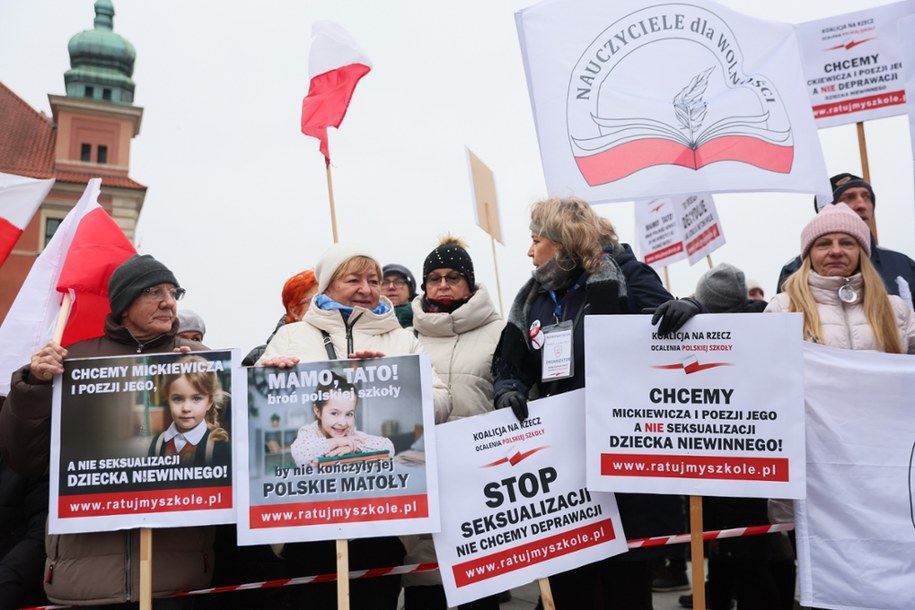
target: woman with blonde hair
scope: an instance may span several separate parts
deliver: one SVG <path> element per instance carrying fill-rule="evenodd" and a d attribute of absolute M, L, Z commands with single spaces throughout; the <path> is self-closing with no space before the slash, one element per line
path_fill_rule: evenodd
<path fill-rule="evenodd" d="M 527 402 L 530 396 L 544 397 L 585 387 L 584 315 L 639 313 L 651 308 L 655 313 L 651 323 L 659 323 L 658 333 L 665 334 L 675 331 L 702 308 L 694 301 L 674 299 L 663 287 L 658 276 L 648 266 L 638 262 L 625 245 L 620 243 L 612 224 L 595 212 L 588 203 L 576 198 L 551 198 L 536 203 L 531 210 L 531 245 L 528 251 L 535 267 L 530 280 L 518 291 L 493 358 L 495 408 L 511 408 L 520 421 L 528 417 Z M 665 554 L 664 549 L 641 549 L 549 577 L 556 607 L 652 610 L 652 575 L 649 559 Z M 638 538 L 683 531 L 679 497 L 647 494 L 617 494 L 617 500 L 627 537 Z M 556 330 L 571 338 L 571 366 L 552 368 L 550 377 L 545 380 L 542 360 L 545 336 Z"/>
<path fill-rule="evenodd" d="M 915 313 L 900 297 L 888 294 L 884 284 L 870 260 L 871 245 L 869 228 L 846 204 L 838 203 L 823 209 L 803 230 L 801 236 L 802 265 L 785 283 L 783 292 L 775 296 L 766 308 L 766 312 L 801 312 L 804 316 L 804 340 L 846 349 L 882 351 L 888 353 L 915 353 Z"/>

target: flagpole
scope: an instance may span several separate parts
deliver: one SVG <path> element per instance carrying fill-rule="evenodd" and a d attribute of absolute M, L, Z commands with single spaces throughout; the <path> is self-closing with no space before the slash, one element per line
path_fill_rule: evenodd
<path fill-rule="evenodd" d="M 331 223 L 332 227 L 333 243 L 338 243 L 338 235 L 336 221 L 335 206 L 332 182 L 332 176 L 329 159 L 326 159 L 326 174 L 329 202 Z"/>
<path fill-rule="evenodd" d="M 57 319 L 53 336 L 53 341 L 59 344 L 62 339 L 67 320 L 69 316 L 71 305 L 71 296 L 69 292 L 64 293 Z"/>
<path fill-rule="evenodd" d="M 859 153 L 861 160 L 863 179 L 869 183 L 871 182 L 865 132 L 863 122 L 859 120 L 856 124 L 859 149 Z M 874 237 L 875 243 L 878 243 L 877 229 L 875 217 L 874 214 L 868 222 L 871 232 Z"/>

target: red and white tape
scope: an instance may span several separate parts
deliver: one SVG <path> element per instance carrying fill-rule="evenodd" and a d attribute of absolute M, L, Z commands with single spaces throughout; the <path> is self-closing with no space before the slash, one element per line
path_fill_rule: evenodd
<path fill-rule="evenodd" d="M 703 532 L 702 537 L 704 541 L 783 532 L 794 530 L 794 523 L 786 523 L 782 524 L 753 526 Z M 687 543 L 691 541 L 691 535 L 687 534 L 654 537 L 641 539 L 629 540 L 628 545 L 629 549 Z"/>
<path fill-rule="evenodd" d="M 171 597 L 178 597 L 270 588 L 324 582 L 337 581 L 336 573 L 300 577 L 201 589 L 191 591 L 174 593 Z M 703 532 L 702 537 L 705 541 L 791 531 L 795 528 L 793 522 L 784 524 L 753 526 Z M 350 571 L 348 579 L 353 580 L 402 574 L 426 572 L 438 570 L 438 564 L 433 562 L 399 566 L 395 567 Z M 691 541 L 690 533 L 630 540 L 627 545 L 631 549 L 687 543 Z M 23 610 L 52 610 L 71 607 L 54 605 L 29 608 Z"/>

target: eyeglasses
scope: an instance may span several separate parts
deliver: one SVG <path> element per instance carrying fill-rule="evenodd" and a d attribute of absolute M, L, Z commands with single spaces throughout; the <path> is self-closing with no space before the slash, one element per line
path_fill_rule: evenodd
<path fill-rule="evenodd" d="M 391 286 L 398 288 L 403 287 L 407 285 L 407 281 L 400 278 L 390 279 L 390 280 L 386 279 L 381 282 L 382 289 Z"/>
<path fill-rule="evenodd" d="M 167 296 L 176 301 L 180 301 L 186 294 L 186 289 L 182 288 L 165 289 L 161 287 L 150 287 L 142 290 L 141 292 L 142 296 L 148 299 L 160 302 L 164 301 Z"/>
<path fill-rule="evenodd" d="M 427 284 L 438 285 L 443 279 L 450 285 L 457 285 L 464 277 L 463 275 L 455 271 L 453 271 L 443 276 L 435 273 L 428 275 L 426 280 Z"/>

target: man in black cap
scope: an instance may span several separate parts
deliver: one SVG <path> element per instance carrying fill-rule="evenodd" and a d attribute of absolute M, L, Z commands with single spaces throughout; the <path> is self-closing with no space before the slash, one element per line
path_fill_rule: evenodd
<path fill-rule="evenodd" d="M 915 262 L 905 254 L 877 246 L 872 234 L 871 239 L 871 260 L 884 282 L 889 293 L 898 296 L 915 307 Z M 842 202 L 849 206 L 863 220 L 870 226 L 873 222 L 876 199 L 872 186 L 866 181 L 859 177 L 849 173 L 841 173 L 829 179 L 833 190 L 832 204 Z M 782 291 L 784 281 L 801 266 L 801 257 L 797 256 L 783 267 L 778 280 L 777 293 Z"/>
<path fill-rule="evenodd" d="M 43 476 L 49 468 L 53 376 L 64 373 L 63 359 L 201 350 L 207 349 L 202 344 L 178 338 L 176 308 L 185 291 L 167 267 L 149 255 L 134 255 L 113 271 L 108 282 L 110 313 L 106 318 L 102 336 L 77 342 L 65 348 L 52 340 L 32 355 L 31 362 L 12 373 L 10 392 L 0 410 L 0 450 L 3 460 L 23 476 Z M 52 536 L 46 547 L 56 549 L 56 555 L 47 559 L 45 589 L 49 599 L 56 603 L 74 605 L 136 602 L 139 589 L 139 562 L 130 560 L 131 549 L 138 548 L 138 529 L 81 534 Z M 212 576 L 213 528 L 192 527 L 177 529 L 155 529 L 153 551 L 156 574 L 153 595 L 210 587 Z"/>

